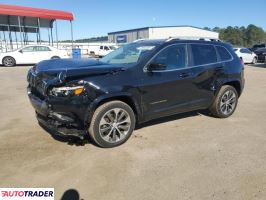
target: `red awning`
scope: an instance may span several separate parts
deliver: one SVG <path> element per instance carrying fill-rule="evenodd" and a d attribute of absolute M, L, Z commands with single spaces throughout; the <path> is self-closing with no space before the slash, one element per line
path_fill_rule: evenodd
<path fill-rule="evenodd" d="M 27 7 L 18 6 L 6 5 L 0 4 L 0 15 L 6 15 L 19 16 L 36 17 L 46 19 L 52 19 L 69 20 L 73 20 L 74 18 L 72 13 L 63 11 L 54 10 L 42 9 Z"/>

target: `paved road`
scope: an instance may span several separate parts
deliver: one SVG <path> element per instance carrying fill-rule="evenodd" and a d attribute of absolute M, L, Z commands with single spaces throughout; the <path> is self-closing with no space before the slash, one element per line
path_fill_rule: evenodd
<path fill-rule="evenodd" d="M 134 200 L 175 199 L 233 200 L 266 199 L 266 68 L 248 66 L 246 70 L 246 88 L 240 99 L 238 107 L 234 115 L 227 119 L 217 119 L 194 112 L 154 121 L 135 131 L 133 135 L 125 145 L 112 149 L 101 149 L 89 143 L 83 145 L 70 141 L 60 141 L 53 138 L 37 124 L 32 107 L 30 105 L 26 95 L 26 78 L 27 67 L 11 68 L 0 68 L 0 187 L 55 187 L 56 199 L 60 199 L 64 192 L 72 188 L 78 192 L 81 199 L 121 200 L 130 199 Z"/>

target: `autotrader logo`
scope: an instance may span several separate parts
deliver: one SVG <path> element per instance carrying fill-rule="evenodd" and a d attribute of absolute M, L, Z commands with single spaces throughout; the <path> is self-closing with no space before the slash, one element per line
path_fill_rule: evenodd
<path fill-rule="evenodd" d="M 0 188 L 0 200 L 54 200 L 54 188 Z"/>

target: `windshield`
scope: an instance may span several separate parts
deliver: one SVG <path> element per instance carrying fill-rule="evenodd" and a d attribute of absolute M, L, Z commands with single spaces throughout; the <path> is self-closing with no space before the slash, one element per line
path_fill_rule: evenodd
<path fill-rule="evenodd" d="M 156 46 L 156 44 L 138 43 L 129 43 L 131 44 L 124 45 L 124 46 L 117 49 L 104 57 L 105 58 L 100 59 L 100 61 L 105 63 L 112 64 L 134 64 L 138 62 L 143 56 L 149 54 Z"/>
<path fill-rule="evenodd" d="M 114 50 L 117 48 L 114 46 L 109 46 L 109 49 Z"/>
<path fill-rule="evenodd" d="M 265 47 L 265 44 L 262 44 L 258 45 L 254 45 L 253 48 L 261 48 Z"/>

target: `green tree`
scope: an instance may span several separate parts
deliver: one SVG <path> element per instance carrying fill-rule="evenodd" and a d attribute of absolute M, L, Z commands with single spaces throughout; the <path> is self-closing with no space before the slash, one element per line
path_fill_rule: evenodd
<path fill-rule="evenodd" d="M 243 46 L 244 43 L 243 38 L 243 34 L 241 30 L 240 31 L 239 27 L 234 27 L 230 26 L 225 29 L 221 29 L 220 34 L 220 39 L 224 41 L 228 42 L 236 46 Z"/>
<path fill-rule="evenodd" d="M 235 46 L 240 46 L 251 47 L 255 44 L 262 43 L 266 42 L 266 33 L 263 29 L 252 24 L 251 24 L 246 27 L 242 26 L 240 27 L 234 26 L 236 27 L 229 26 L 226 28 L 222 28 L 216 27 L 211 30 L 218 32 L 219 32 L 220 36 L 220 39 L 226 42 L 228 42 L 234 45 Z"/>
<path fill-rule="evenodd" d="M 245 36 L 247 40 L 247 45 L 250 46 L 254 45 L 255 44 L 265 42 L 265 33 L 263 29 L 252 24 L 251 24 L 246 28 L 245 35 Z"/>

